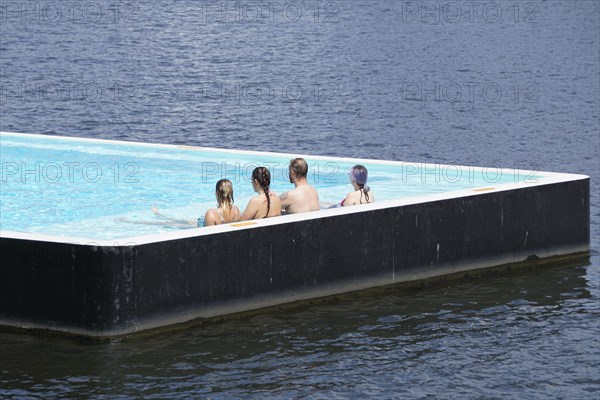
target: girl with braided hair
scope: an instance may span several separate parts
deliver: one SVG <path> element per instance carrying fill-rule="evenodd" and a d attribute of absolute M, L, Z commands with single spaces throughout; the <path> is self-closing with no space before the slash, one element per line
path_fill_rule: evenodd
<path fill-rule="evenodd" d="M 363 165 L 356 165 L 349 171 L 348 175 L 351 183 L 354 189 L 354 191 L 348 193 L 345 199 L 339 204 L 342 206 L 348 206 L 360 204 L 365 204 L 374 202 L 375 198 L 368 185 L 366 184 L 368 176 L 368 171 Z"/>
<path fill-rule="evenodd" d="M 258 195 L 250 199 L 247 206 L 240 219 L 241 220 L 249 220 L 277 216 L 281 215 L 281 200 L 270 189 L 270 182 L 271 178 L 269 170 L 264 167 L 258 167 L 253 170 L 252 177 L 252 184 L 254 190 Z"/>

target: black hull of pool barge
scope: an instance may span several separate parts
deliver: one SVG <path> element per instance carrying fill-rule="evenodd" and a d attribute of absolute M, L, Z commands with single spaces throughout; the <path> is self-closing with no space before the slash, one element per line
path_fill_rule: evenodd
<path fill-rule="evenodd" d="M 87 336 L 110 337 L 179 324 L 200 318 L 207 318 L 386 285 L 438 277 L 464 271 L 484 269 L 527 260 L 589 251 L 590 233 L 589 178 L 564 182 L 395 207 L 351 213 L 152 243 L 126 246 L 103 246 L 62 243 L 2 237 L 0 241 L 0 325 L 17 328 L 42 329 Z"/>

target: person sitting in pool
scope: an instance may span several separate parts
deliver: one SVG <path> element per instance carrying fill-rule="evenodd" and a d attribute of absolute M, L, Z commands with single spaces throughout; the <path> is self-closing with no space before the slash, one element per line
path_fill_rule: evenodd
<path fill-rule="evenodd" d="M 308 166 L 306 162 L 303 158 L 296 158 L 291 160 L 288 169 L 290 183 L 295 184 L 295 189 L 282 193 L 279 197 L 282 209 L 288 214 L 292 214 L 320 210 L 318 193 L 315 188 L 308 183 L 307 178 Z"/>
<path fill-rule="evenodd" d="M 210 209 L 206 211 L 204 219 L 204 226 L 218 225 L 237 221 L 240 217 L 240 211 L 237 206 L 234 205 L 233 187 L 231 181 L 227 179 L 222 179 L 217 182 L 215 194 L 217 202 L 217 208 Z"/>
<path fill-rule="evenodd" d="M 274 193 L 270 191 L 270 173 L 268 169 L 264 167 L 258 167 L 253 170 L 252 177 L 252 185 L 254 190 L 258 195 L 250 199 L 247 206 L 240 219 L 242 221 L 277 216 L 281 215 L 281 202 L 278 197 Z"/>
<path fill-rule="evenodd" d="M 368 172 L 364 166 L 360 165 L 356 165 L 348 173 L 351 183 L 354 189 L 354 191 L 348 193 L 345 199 L 339 204 L 342 206 L 348 206 L 371 203 L 375 201 L 375 197 L 367 184 Z"/>
<path fill-rule="evenodd" d="M 125 218 L 119 218 L 118 220 L 124 222 L 149 225 L 156 225 L 167 226 L 175 228 L 191 228 L 223 224 L 237 221 L 240 217 L 240 212 L 237 206 L 234 205 L 233 187 L 231 181 L 227 179 L 223 179 L 216 182 L 215 194 L 217 202 L 217 208 L 209 209 L 205 214 L 204 218 L 199 218 L 196 220 L 185 220 L 175 218 L 162 214 L 156 206 L 152 206 L 152 212 L 157 216 L 167 221 L 141 221 L 129 220 Z"/>

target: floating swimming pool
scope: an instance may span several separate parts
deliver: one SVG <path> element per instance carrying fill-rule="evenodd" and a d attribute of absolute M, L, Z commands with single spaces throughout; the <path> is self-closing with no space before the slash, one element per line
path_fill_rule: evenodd
<path fill-rule="evenodd" d="M 156 205 L 166 214 L 181 219 L 193 220 L 203 216 L 207 209 L 215 207 L 214 186 L 217 180 L 227 178 L 233 182 L 237 204 L 242 210 L 253 194 L 250 176 L 256 166 L 265 165 L 272 171 L 272 190 L 278 193 L 292 189 L 287 177 L 288 160 L 298 155 L 250 152 L 168 145 L 149 145 L 141 143 L 92 140 L 64 137 L 2 133 L 0 137 L 2 173 L 1 212 L 3 217 L 0 223 L 1 230 L 89 240 L 119 240 L 136 236 L 173 232 L 174 228 L 159 224 L 161 219 L 151 213 L 151 206 Z M 365 164 L 369 171 L 369 184 L 381 203 L 470 189 L 487 190 L 489 186 L 535 183 L 543 176 L 537 171 L 507 170 L 491 167 L 485 168 L 417 163 L 383 162 L 375 160 L 352 160 L 327 157 L 304 156 L 310 167 L 308 179 L 318 190 L 323 207 L 340 202 L 351 189 L 346 172 L 357 163 Z M 146 221 L 152 224 L 133 224 L 122 221 Z"/>
<path fill-rule="evenodd" d="M 529 259 L 584 253 L 589 250 L 589 176 L 511 169 L 325 157 L 47 136 L 4 132 L 0 134 L 2 174 L 0 196 L 0 246 L 3 262 L 0 272 L 0 325 L 44 329 L 94 336 L 116 336 L 205 318 L 368 288 L 517 263 Z M 309 181 L 319 190 L 322 211 L 203 228 L 175 229 L 160 224 L 151 211 L 152 204 L 175 218 L 194 220 L 215 206 L 214 187 L 216 181 L 226 177 L 234 183 L 236 203 L 242 210 L 253 194 L 249 178 L 254 167 L 264 165 L 272 171 L 272 190 L 279 193 L 293 188 L 286 177 L 289 159 L 303 156 L 309 164 Z M 378 200 L 373 204 L 331 209 L 327 206 L 340 202 L 351 189 L 346 172 L 355 164 L 364 164 L 369 171 L 369 183 Z"/>

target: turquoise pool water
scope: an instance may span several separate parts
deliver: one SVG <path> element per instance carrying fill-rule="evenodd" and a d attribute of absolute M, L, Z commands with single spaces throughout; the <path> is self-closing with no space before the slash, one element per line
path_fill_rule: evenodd
<path fill-rule="evenodd" d="M 2 173 L 0 187 L 0 228 L 4 230 L 103 240 L 109 240 L 170 231 L 176 228 L 159 225 L 130 224 L 119 219 L 155 222 L 162 221 L 151 212 L 151 206 L 156 205 L 162 212 L 175 218 L 194 219 L 203 216 L 207 209 L 215 206 L 214 185 L 220 178 L 228 178 L 234 183 L 235 201 L 242 211 L 254 193 L 250 181 L 251 172 L 258 165 L 266 165 L 272 172 L 272 190 L 278 193 L 294 188 L 287 178 L 288 155 L 242 153 L 185 147 L 157 146 L 145 146 L 120 142 L 102 142 L 39 136 L 7 134 L 0 135 Z M 369 169 L 369 184 L 379 201 L 391 200 L 470 188 L 474 188 L 540 178 L 521 172 L 510 172 L 493 167 L 483 169 L 471 167 L 432 166 L 416 163 L 401 165 L 384 164 L 374 161 L 362 163 Z M 347 171 L 356 163 L 350 160 L 317 158 L 307 158 L 310 167 L 309 180 L 317 189 L 323 206 L 339 202 L 352 188 L 348 181 Z"/>

